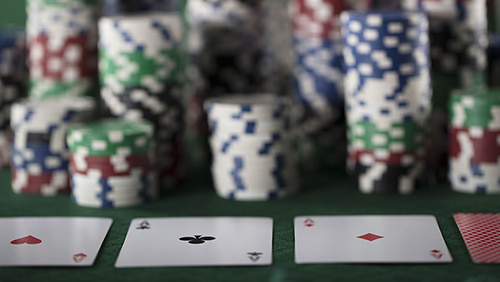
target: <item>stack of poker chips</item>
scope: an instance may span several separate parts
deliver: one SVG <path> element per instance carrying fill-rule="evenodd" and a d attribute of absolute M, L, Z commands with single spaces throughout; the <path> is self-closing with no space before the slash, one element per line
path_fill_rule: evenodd
<path fill-rule="evenodd" d="M 295 95 L 300 107 L 299 125 L 301 134 L 300 141 L 301 162 L 304 168 L 308 169 L 331 168 L 345 162 L 345 137 L 344 98 L 342 52 L 342 39 L 340 31 L 340 13 L 352 7 L 346 0 L 321 0 L 317 1 L 293 0 L 290 4 L 290 13 L 293 37 L 293 47 L 295 51 L 296 59 L 294 70 L 294 78 Z"/>
<path fill-rule="evenodd" d="M 153 125 L 146 121 L 128 121 L 108 119 L 80 125 L 73 126 L 68 130 L 67 139 L 70 155 L 71 194 L 75 203 L 82 206 L 91 207 L 128 207 L 150 202 L 159 197 L 159 192 L 156 173 L 154 169 L 154 157 L 152 153 L 153 131 Z"/>
<path fill-rule="evenodd" d="M 36 99 L 55 98 L 65 96 L 72 96 L 93 95 L 97 86 L 97 36 L 98 0 L 28 0 L 26 9 L 27 15 L 26 29 L 27 33 L 27 43 L 29 55 L 29 96 Z"/>
<path fill-rule="evenodd" d="M 474 85 L 484 85 L 484 73 L 486 66 L 487 30 L 487 23 L 486 0 L 471 0 L 467 1 L 455 0 L 451 1 L 415 0 L 406 0 L 405 8 L 411 8 L 411 2 L 419 2 L 414 5 L 427 13 L 430 21 L 431 57 L 433 70 L 437 70 L 444 73 L 459 73 L 461 87 L 470 87 Z M 444 103 L 446 106 L 446 99 Z"/>
<path fill-rule="evenodd" d="M 14 192 L 25 194 L 37 194 L 47 196 L 65 193 L 69 193 L 70 189 L 68 177 L 68 165 L 69 161 L 67 147 L 65 142 L 67 127 L 74 122 L 84 122 L 90 120 L 95 114 L 95 99 L 83 97 L 68 97 L 55 100 L 38 101 L 22 100 L 12 105 L 11 113 L 11 124 L 14 134 L 12 145 L 12 188 Z"/>
<path fill-rule="evenodd" d="M 290 104 L 287 99 L 268 94 L 249 95 L 235 95 L 209 99 L 205 102 L 211 134 L 210 141 L 213 160 L 211 169 L 213 181 L 218 195 L 223 198 L 238 200 L 264 200 L 285 197 L 299 190 L 299 176 L 292 144 L 290 125 L 289 108 Z"/>
<path fill-rule="evenodd" d="M 12 28 L 4 28 L 0 30 L 0 168 L 7 167 L 10 163 L 11 153 L 10 144 L 12 140 L 12 133 L 10 129 L 10 110 L 12 103 L 24 96 L 25 92 L 26 81 L 25 55 L 26 51 L 25 46 L 25 34 L 22 29 Z"/>
<path fill-rule="evenodd" d="M 352 174 L 358 181 L 359 189 L 365 193 L 411 193 L 420 182 L 425 163 L 428 137 L 425 126 L 431 111 L 431 97 L 427 21 L 425 14 L 417 12 L 389 11 L 381 12 L 354 12 L 342 14 L 344 45 L 344 55 L 346 67 L 345 83 L 346 89 L 346 114 L 349 131 L 348 138 L 348 164 Z"/>
<path fill-rule="evenodd" d="M 205 112 L 203 110 L 203 104 L 206 99 L 231 93 L 254 93 L 263 91 L 265 83 L 261 70 L 265 53 L 262 47 L 264 35 L 263 28 L 263 3 L 268 1 L 256 0 L 231 0 L 221 1 L 187 0 L 186 9 L 186 21 L 189 28 L 188 48 L 189 52 L 189 87 L 186 100 L 189 111 L 186 121 L 186 141 L 189 145 L 190 158 L 193 162 L 207 165 L 210 153 L 207 142 L 208 131 Z"/>
<path fill-rule="evenodd" d="M 155 125 L 155 136 L 156 152 L 158 159 L 156 166 L 159 172 L 160 184 L 163 188 L 169 188 L 175 186 L 185 178 L 185 173 L 182 156 L 181 141 L 184 126 L 183 117 L 182 85 L 180 80 L 182 69 L 182 21 L 179 14 L 175 12 L 162 12 L 110 17 L 104 17 L 99 21 L 100 41 L 100 56 L 99 69 L 102 86 L 101 93 L 102 100 L 112 116 L 130 120 L 146 119 Z"/>
<path fill-rule="evenodd" d="M 450 138 L 449 180 L 454 191 L 473 194 L 500 194 L 500 165 L 499 161 L 500 153 L 500 90 L 496 89 L 472 89 L 455 91 L 452 95 L 449 102 L 450 116 Z"/>
<path fill-rule="evenodd" d="M 439 176 L 445 176 L 448 157 L 448 115 L 447 106 L 451 92 L 456 89 L 478 86 L 484 86 L 486 82 L 486 52 L 488 39 L 487 34 L 487 23 L 486 0 L 471 0 L 467 1 L 457 0 L 442 1 L 424 0 L 405 0 L 400 2 L 404 9 L 419 9 L 427 14 L 429 22 L 429 30 L 432 84 L 434 94 L 432 99 L 433 107 L 430 124 L 432 124 L 431 132 L 433 145 L 431 164 Z"/>
<path fill-rule="evenodd" d="M 186 16 L 190 30 L 189 47 L 194 74 L 193 81 L 196 85 L 194 91 L 200 92 L 207 97 L 230 93 L 249 93 L 260 85 L 259 68 L 262 57 L 261 38 L 261 0 L 233 0 L 219 1 L 189 0 L 186 7 Z"/>

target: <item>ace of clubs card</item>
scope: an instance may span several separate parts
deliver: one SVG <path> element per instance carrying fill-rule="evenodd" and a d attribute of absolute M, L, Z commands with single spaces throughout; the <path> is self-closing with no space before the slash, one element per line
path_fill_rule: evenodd
<path fill-rule="evenodd" d="M 242 217 L 181 217 L 179 218 L 166 218 L 134 219 L 131 223 L 123 245 L 115 265 L 118 268 L 143 267 L 165 267 L 200 266 L 272 265 L 272 238 L 273 222 L 271 218 Z"/>

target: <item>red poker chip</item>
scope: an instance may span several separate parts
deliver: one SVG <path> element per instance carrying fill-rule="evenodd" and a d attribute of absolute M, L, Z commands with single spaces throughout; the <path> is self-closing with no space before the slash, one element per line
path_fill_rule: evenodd
<path fill-rule="evenodd" d="M 16 188 L 16 192 L 22 194 L 34 194 L 39 195 L 46 194 L 48 193 L 44 193 L 44 192 L 46 188 L 47 184 L 40 184 L 38 185 L 32 185 L 24 186 L 20 188 Z M 51 195 L 70 194 L 71 192 L 71 187 L 69 185 L 61 187 L 56 187 L 50 190 L 55 190 L 56 192 L 55 193 L 51 193 Z"/>
<path fill-rule="evenodd" d="M 71 189 L 70 187 L 69 178 L 65 182 L 63 185 L 57 186 L 53 184 L 54 173 L 46 173 L 38 175 L 28 174 L 25 180 L 23 180 L 21 184 L 19 180 L 19 173 L 16 169 L 12 169 L 12 185 L 16 187 L 14 189 L 17 193 L 28 194 L 45 194 L 46 186 L 51 186 L 56 192 L 51 194 L 65 194 L 69 193 Z"/>
<path fill-rule="evenodd" d="M 500 131 L 483 129 L 481 135 L 476 137 L 471 134 L 471 130 L 468 128 L 452 128 L 450 135 L 450 142 L 449 146 L 450 150 L 450 157 L 457 158 L 464 153 L 459 139 L 459 135 L 467 137 L 464 141 L 469 143 L 473 150 L 473 153 L 470 159 L 470 163 L 497 163 L 500 156 Z"/>
<path fill-rule="evenodd" d="M 31 37 L 28 46 L 30 69 L 39 69 L 39 77 L 34 78 L 47 78 L 59 81 L 65 79 L 65 73 L 69 71 L 74 72 L 76 77 L 81 79 L 90 78 L 94 78 L 98 75 L 97 68 L 98 49 L 95 42 L 95 38 L 85 34 L 74 36 L 67 36 L 56 50 L 51 46 L 55 40 L 58 40 L 44 34 L 41 34 L 35 37 Z"/>
<path fill-rule="evenodd" d="M 291 16 L 292 22 L 292 28 L 295 33 L 316 38 L 330 38 L 332 34 L 339 34 L 340 38 L 340 30 L 341 26 L 340 21 L 340 14 L 344 11 L 350 8 L 349 4 L 344 0 L 320 0 L 315 2 L 304 0 L 293 0 L 292 7 L 293 7 Z M 316 7 L 309 5 L 312 3 L 317 3 Z M 330 15 L 326 16 L 324 15 L 330 11 Z M 316 27 L 312 28 L 313 24 L 315 26 L 319 26 L 320 28 Z M 329 9 L 325 8 L 326 5 Z"/>
<path fill-rule="evenodd" d="M 151 172 L 154 168 L 150 156 L 147 154 L 140 154 L 128 156 L 125 159 L 126 164 L 128 167 L 128 169 L 123 171 L 121 170 L 116 170 L 116 166 L 112 163 L 110 157 L 90 156 L 83 157 L 87 165 L 87 169 L 85 170 L 78 169 L 75 162 L 75 156 L 72 154 L 70 154 L 69 159 L 69 165 L 71 173 L 76 173 L 86 175 L 88 174 L 90 170 L 98 170 L 101 174 L 102 177 L 122 176 L 126 176 L 130 175 L 132 171 L 139 169 L 145 172 Z"/>
<path fill-rule="evenodd" d="M 390 165 L 405 165 L 405 159 L 410 158 L 414 160 L 412 162 L 425 160 L 425 152 L 418 152 L 414 150 L 409 151 L 397 152 L 390 152 L 387 156 L 381 157 L 373 151 L 365 150 L 354 150 L 349 153 L 349 158 L 357 162 L 361 163 L 363 158 L 367 157 L 371 157 L 373 160 L 373 162 L 380 163 L 384 163 Z"/>

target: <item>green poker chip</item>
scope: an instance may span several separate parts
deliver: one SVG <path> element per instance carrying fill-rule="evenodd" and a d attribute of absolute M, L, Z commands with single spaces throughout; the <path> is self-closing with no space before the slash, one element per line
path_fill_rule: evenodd
<path fill-rule="evenodd" d="M 82 153 L 91 156 L 109 156 L 123 154 L 134 154 L 147 152 L 151 149 L 153 137 L 153 124 L 147 121 L 135 121 L 112 119 L 106 119 L 90 123 L 72 126 L 68 131 L 67 140 L 69 150 L 74 153 Z"/>
<path fill-rule="evenodd" d="M 98 84 L 97 80 L 87 80 L 76 82 L 64 82 L 48 80 L 36 80 L 32 79 L 29 83 L 29 97 L 38 100 L 43 100 L 47 99 L 60 98 L 70 96 L 89 96 L 96 97 L 98 92 Z"/>
<path fill-rule="evenodd" d="M 453 126 L 458 127 L 500 128 L 500 89 L 488 88 L 474 88 L 472 89 L 464 89 L 455 91 L 450 98 L 449 104 L 450 120 Z"/>
<path fill-rule="evenodd" d="M 428 133 L 425 129 L 425 127 L 415 122 L 408 122 L 391 124 L 389 128 L 382 129 L 374 123 L 362 121 L 359 121 L 348 125 L 348 142 L 350 146 L 361 145 L 364 149 L 375 150 L 383 149 L 386 150 L 411 150 L 419 148 L 425 143 Z"/>
<path fill-rule="evenodd" d="M 125 86 L 145 86 L 149 83 L 163 84 L 178 80 L 183 69 L 183 62 L 180 50 L 175 49 L 165 50 L 161 51 L 153 57 L 146 55 L 143 51 L 111 53 L 103 49 L 100 53 L 99 65 L 100 67 L 100 79 L 105 84 L 119 84 Z"/>

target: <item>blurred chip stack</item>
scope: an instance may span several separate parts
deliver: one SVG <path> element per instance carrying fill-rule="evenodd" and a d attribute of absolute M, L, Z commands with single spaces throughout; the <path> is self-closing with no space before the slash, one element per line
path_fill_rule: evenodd
<path fill-rule="evenodd" d="M 295 96 L 299 103 L 298 119 L 299 123 L 301 164 L 307 169 L 333 168 L 332 166 L 343 166 L 345 159 L 345 130 L 344 107 L 343 69 L 342 60 L 342 40 L 340 30 L 340 13 L 352 7 L 348 0 L 321 0 L 317 1 L 293 0 L 289 5 L 293 37 L 293 44 L 296 60 L 294 68 L 295 83 Z"/>
<path fill-rule="evenodd" d="M 11 152 L 10 144 L 12 140 L 12 133 L 10 127 L 10 110 L 12 103 L 24 96 L 26 91 L 26 72 L 25 55 L 26 51 L 25 34 L 22 29 L 14 28 L 2 28 L 0 31 L 0 168 L 6 167 L 10 164 Z"/>
<path fill-rule="evenodd" d="M 270 94 L 248 95 L 235 95 L 209 99 L 205 103 L 211 131 L 210 143 L 213 156 L 212 169 L 212 179 L 218 195 L 223 198 L 238 200 L 265 200 L 285 197 L 296 192 L 299 188 L 299 177 L 295 154 L 291 137 L 290 112 L 290 101 Z"/>
<path fill-rule="evenodd" d="M 14 132 L 14 138 L 12 144 L 12 188 L 15 193 L 44 195 L 49 196 L 65 193 L 69 193 L 70 189 L 68 175 L 68 166 L 69 162 L 68 151 L 65 141 L 67 128 L 71 123 L 88 121 L 94 117 L 96 105 L 95 100 L 89 97 L 68 97 L 55 100 L 38 101 L 22 100 L 13 104 L 11 111 L 11 126 Z"/>
<path fill-rule="evenodd" d="M 102 18 L 99 23 L 100 39 L 100 56 L 99 69 L 102 86 L 101 97 L 110 114 L 127 120 L 135 120 L 144 119 L 153 123 L 155 127 L 155 151 L 157 155 L 157 161 L 156 166 L 159 172 L 160 184 L 163 188 L 170 188 L 181 182 L 185 177 L 185 168 L 183 162 L 181 144 L 184 125 L 183 118 L 182 83 L 180 79 L 182 68 L 182 23 L 180 15 L 175 12 L 161 12 L 109 17 Z"/>
<path fill-rule="evenodd" d="M 431 116 L 433 148 L 431 164 L 438 175 L 443 178 L 447 172 L 448 156 L 448 114 L 447 107 L 450 93 L 456 89 L 486 85 L 486 72 L 487 62 L 486 58 L 487 41 L 487 23 L 486 0 L 470 0 L 466 1 L 458 0 L 439 1 L 427 0 L 405 0 L 400 2 L 402 8 L 408 10 L 421 10 L 427 14 L 429 21 L 429 32 L 431 51 L 431 65 L 433 88 L 433 110 Z"/>
<path fill-rule="evenodd" d="M 207 98 L 233 93 L 252 93 L 261 92 L 265 84 L 261 71 L 264 58 L 263 43 L 264 34 L 263 29 L 263 0 L 227 0 L 223 1 L 203 0 L 187 0 L 186 11 L 186 20 L 189 27 L 188 45 L 190 61 L 188 74 L 190 82 L 188 91 L 187 104 L 189 111 L 187 117 L 187 138 L 192 156 L 190 158 L 199 164 L 208 164 L 209 152 L 207 141 L 208 131 L 205 114 L 203 110 L 203 103 Z"/>
<path fill-rule="evenodd" d="M 97 46 L 98 32 L 97 28 L 98 10 L 98 0 L 27 0 L 27 21 L 26 26 L 29 57 L 29 97 L 36 99 L 44 99 L 68 96 L 95 95 L 97 88 Z"/>
<path fill-rule="evenodd" d="M 431 96 L 430 65 L 428 41 L 428 23 L 425 14 L 418 12 L 388 11 L 378 12 L 354 12 L 342 14 L 344 46 L 344 57 L 346 66 L 345 85 L 346 93 L 345 97 L 347 122 L 349 130 L 348 141 L 348 163 L 350 171 L 358 182 L 359 189 L 364 193 L 396 193 L 405 194 L 412 193 L 424 178 L 424 172 L 428 142 L 426 127 L 431 110 Z"/>
<path fill-rule="evenodd" d="M 456 91 L 452 96 L 449 103 L 450 111 L 450 122 L 451 128 L 449 145 L 450 149 L 450 157 L 449 180 L 452 187 L 455 191 L 473 194 L 500 194 L 500 166 L 499 162 L 500 152 L 499 148 L 500 132 L 500 89 L 472 89 Z"/>
<path fill-rule="evenodd" d="M 443 82 L 437 79 L 442 77 L 436 76 L 435 83 L 445 83 L 442 89 L 435 88 L 435 90 L 449 91 L 443 94 L 440 93 L 435 96 L 440 100 L 436 100 L 438 106 L 446 107 L 447 100 L 449 92 L 454 89 L 448 87 L 469 87 L 478 85 L 481 86 L 485 84 L 485 79 L 487 36 L 487 23 L 486 0 L 470 0 L 466 1 L 458 0 L 443 1 L 425 0 L 405 0 L 402 5 L 406 9 L 419 9 L 425 12 L 429 18 L 429 29 L 431 44 L 431 55 L 433 75 L 439 74 L 450 75 L 458 75 L 458 81 L 451 81 L 448 79 Z M 439 99 L 444 96 L 444 99 Z"/>
<path fill-rule="evenodd" d="M 67 141 L 70 152 L 70 169 L 72 198 L 76 204 L 89 207 L 122 207 L 133 206 L 153 201 L 159 197 L 158 180 L 154 167 L 153 142 L 153 125 L 145 121 L 126 121 L 109 119 L 71 127 L 67 135 Z"/>

